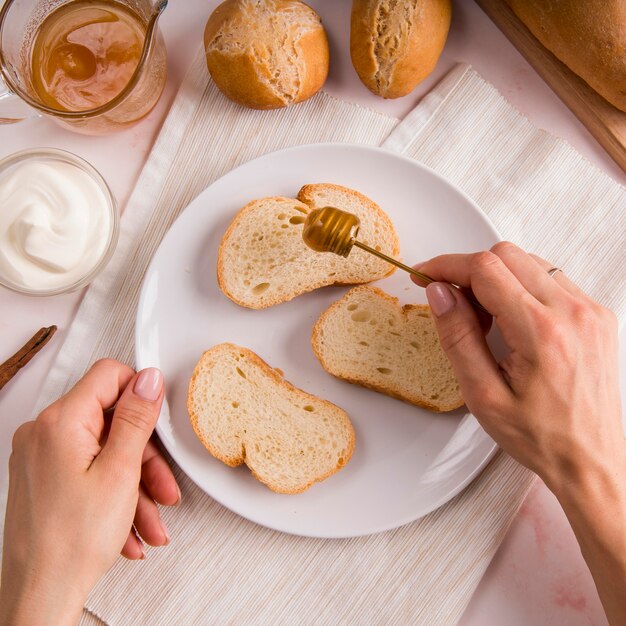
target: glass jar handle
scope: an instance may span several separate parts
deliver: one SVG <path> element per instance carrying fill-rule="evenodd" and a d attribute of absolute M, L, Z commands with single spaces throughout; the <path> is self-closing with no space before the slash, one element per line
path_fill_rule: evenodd
<path fill-rule="evenodd" d="M 30 107 L 7 87 L 1 75 L 0 76 L 0 125 L 17 123 L 30 118 L 38 117 L 41 115 Z"/>

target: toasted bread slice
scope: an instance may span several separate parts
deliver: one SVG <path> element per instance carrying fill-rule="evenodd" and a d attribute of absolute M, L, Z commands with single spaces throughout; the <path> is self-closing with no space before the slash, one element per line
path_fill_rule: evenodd
<path fill-rule="evenodd" d="M 354 447 L 354 431 L 348 416 L 343 410 L 331 403 L 294 387 L 252 351 L 229 343 L 222 343 L 205 352 L 196 366 L 189 387 L 187 406 L 192 426 L 197 436 L 212 455 L 229 466 L 247 465 L 255 477 L 275 492 L 293 494 L 304 491 L 314 483 L 323 480 L 339 470 L 350 460 Z"/>
<path fill-rule="evenodd" d="M 322 314 L 313 328 L 312 342 L 313 350 L 324 368 L 333 375 L 348 381 L 437 412 L 453 410 L 463 405 L 458 383 L 448 359 L 440 346 L 437 334 L 428 305 L 399 305 L 397 299 L 374 287 L 361 286 L 354 288 Z"/>
<path fill-rule="evenodd" d="M 302 240 L 303 224 L 310 210 L 330 205 L 355 214 L 362 220 L 358 239 L 392 256 L 399 254 L 399 241 L 391 220 L 372 200 L 354 190 L 330 184 L 304 185 L 296 200 L 284 197 L 272 197 L 252 201 L 239 211 L 223 237 L 218 252 L 217 270 L 218 284 L 223 293 L 239 305 L 255 309 L 260 309 L 287 301 L 301 294 L 332 284 L 359 284 L 379 279 L 394 272 L 393 266 L 355 247 L 347 259 L 331 253 L 313 252 Z"/>

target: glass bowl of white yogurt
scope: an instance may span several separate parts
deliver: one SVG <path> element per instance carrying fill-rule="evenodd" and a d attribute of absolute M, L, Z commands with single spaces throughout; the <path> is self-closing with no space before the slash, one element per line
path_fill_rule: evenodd
<path fill-rule="evenodd" d="M 119 215 L 115 198 L 102 176 L 88 163 L 70 152 L 49 148 L 42 148 L 18 152 L 0 161 L 0 284 L 19 293 L 39 296 L 61 294 L 76 290 L 90 283 L 105 266 L 114 252 L 118 240 Z"/>

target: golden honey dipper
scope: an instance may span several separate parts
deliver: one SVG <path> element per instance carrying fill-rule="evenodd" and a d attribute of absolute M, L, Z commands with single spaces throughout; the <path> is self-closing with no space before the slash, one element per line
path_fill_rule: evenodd
<path fill-rule="evenodd" d="M 366 251 L 415 276 L 427 284 L 435 282 L 433 278 L 357 240 L 360 223 L 359 218 L 355 215 L 334 207 L 327 206 L 312 211 L 308 214 L 304 224 L 302 236 L 305 243 L 308 247 L 318 252 L 331 252 L 346 258 L 354 246 Z M 469 298 L 470 302 L 478 308 L 487 313 L 483 306 L 473 298 Z"/>

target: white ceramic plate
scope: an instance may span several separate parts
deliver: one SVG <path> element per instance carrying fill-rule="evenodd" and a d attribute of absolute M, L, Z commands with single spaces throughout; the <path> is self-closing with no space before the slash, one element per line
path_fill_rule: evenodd
<path fill-rule="evenodd" d="M 411 264 L 441 253 L 485 250 L 499 240 L 497 232 L 477 206 L 459 190 L 427 168 L 411 160 L 377 148 L 343 144 L 318 144 L 291 148 L 266 155 L 242 165 L 211 185 L 188 206 L 164 239 L 146 274 L 139 305 L 136 338 L 136 355 L 139 368 L 157 366 L 165 373 L 167 400 L 157 426 L 158 435 L 176 462 L 207 494 L 245 518 L 274 529 L 300 535 L 322 537 L 353 537 L 394 528 L 416 519 L 441 506 L 466 486 L 488 462 L 497 447 L 464 409 L 446 414 L 435 414 L 333 378 L 322 369 L 310 347 L 311 329 L 318 316 L 348 288 L 327 287 L 259 312 L 236 306 L 220 292 L 216 280 L 216 258 L 219 241 L 236 212 L 251 199 L 274 195 L 295 196 L 303 183 L 330 182 L 358 189 L 376 201 L 391 217 L 400 236 L 402 259 Z M 185 405 L 188 383 L 194 367 L 203 350 L 226 340 L 253 350 L 271 365 L 284 371 L 287 379 L 300 388 L 336 403 L 348 412 L 356 430 L 356 445 L 353 457 L 343 470 L 299 495 L 277 495 L 255 480 L 245 466 L 233 469 L 212 458 L 192 432 Z M 412 284 L 405 272 L 399 271 L 376 284 L 404 302 L 426 302 L 423 290 Z"/>

